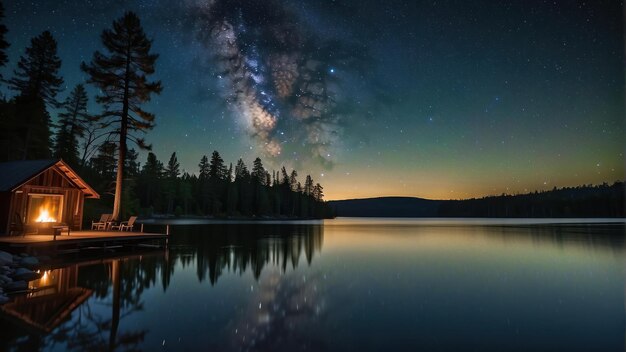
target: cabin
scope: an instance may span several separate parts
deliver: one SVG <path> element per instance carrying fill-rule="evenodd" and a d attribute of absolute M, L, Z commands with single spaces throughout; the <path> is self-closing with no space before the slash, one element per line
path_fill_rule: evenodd
<path fill-rule="evenodd" d="M 66 225 L 72 230 L 81 230 L 82 224 L 84 202 L 86 198 L 100 198 L 99 194 L 92 188 L 73 170 L 63 160 L 51 159 L 44 160 L 27 160 L 6 162 L 0 163 L 0 235 L 4 235 L 51 232 L 53 226 Z"/>

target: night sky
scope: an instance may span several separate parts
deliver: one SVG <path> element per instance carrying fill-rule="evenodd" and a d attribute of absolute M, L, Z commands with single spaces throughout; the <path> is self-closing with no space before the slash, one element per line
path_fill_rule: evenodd
<path fill-rule="evenodd" d="M 145 136 L 159 159 L 165 162 L 175 150 L 183 169 L 195 173 L 201 156 L 217 149 L 228 163 L 242 157 L 248 165 L 259 155 L 268 168 L 295 167 L 303 180 L 307 172 L 325 187 L 326 199 L 397 195 L 444 199 L 530 191 L 625 179 L 624 40 L 623 1 L 494 1 L 264 0 L 24 1 L 4 1 L 10 61 L 1 74 L 9 78 L 31 37 L 49 29 L 58 41 L 65 87 L 58 99 L 64 99 L 74 85 L 87 79 L 78 67 L 82 61 L 90 61 L 95 50 L 102 50 L 99 34 L 127 10 L 137 12 L 159 58 L 153 78 L 162 80 L 164 90 L 145 109 L 156 114 L 157 127 Z M 90 112 L 99 112 L 92 88 Z"/>

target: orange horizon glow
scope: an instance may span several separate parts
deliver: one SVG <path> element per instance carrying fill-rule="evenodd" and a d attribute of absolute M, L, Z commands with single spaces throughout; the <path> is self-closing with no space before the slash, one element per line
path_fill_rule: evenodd
<path fill-rule="evenodd" d="M 361 183 L 368 186 L 360 187 L 356 184 L 347 185 L 339 183 L 326 182 L 325 189 L 325 201 L 356 199 L 361 199 L 385 197 L 411 197 L 432 200 L 453 200 L 479 198 L 504 194 L 510 195 L 523 194 L 552 190 L 554 187 L 559 188 L 574 187 L 586 185 L 590 184 L 595 185 L 600 185 L 606 183 L 610 185 L 619 181 L 624 182 L 624 177 L 612 180 L 600 179 L 587 182 L 569 182 L 561 184 L 536 184 L 535 187 L 517 188 L 502 186 L 491 188 L 480 185 L 471 186 L 459 185 L 456 188 L 452 187 L 448 187 L 444 184 L 439 184 L 413 191 L 402 192 L 392 185 L 371 184 Z M 461 186 L 468 187 L 463 190 Z"/>

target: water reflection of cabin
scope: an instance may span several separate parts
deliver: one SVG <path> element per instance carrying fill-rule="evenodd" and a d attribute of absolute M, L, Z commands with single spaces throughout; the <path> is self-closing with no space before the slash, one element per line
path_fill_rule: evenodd
<path fill-rule="evenodd" d="M 0 163 L 0 234 L 47 232 L 53 226 L 61 224 L 67 225 L 73 230 L 80 230 L 82 226 L 84 198 L 99 198 L 99 195 L 62 160 L 27 160 Z"/>
<path fill-rule="evenodd" d="M 50 332 L 60 324 L 68 319 L 73 311 L 92 295 L 93 290 L 78 286 L 78 273 L 79 265 L 74 265 L 66 268 L 49 271 L 45 271 L 40 279 L 31 282 L 30 286 L 36 289 L 27 295 L 17 296 L 10 302 L 0 306 L 0 316 L 7 320 L 29 329 L 34 328 L 34 332 Z"/>

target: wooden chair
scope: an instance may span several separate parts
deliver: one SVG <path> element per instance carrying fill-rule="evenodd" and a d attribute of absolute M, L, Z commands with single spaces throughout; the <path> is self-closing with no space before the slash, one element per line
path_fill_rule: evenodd
<path fill-rule="evenodd" d="M 92 221 L 91 229 L 94 230 L 106 230 L 112 216 L 112 214 L 102 214 L 100 220 L 96 222 Z"/>
<path fill-rule="evenodd" d="M 13 216 L 12 222 L 10 224 L 9 235 L 24 235 L 25 233 L 25 228 L 20 215 L 19 213 L 15 212 Z"/>
<path fill-rule="evenodd" d="M 136 221 L 137 217 L 138 216 L 131 216 L 128 221 L 124 221 L 119 223 L 121 224 L 111 226 L 111 230 L 128 231 L 132 231 L 134 226 L 134 222 Z"/>

